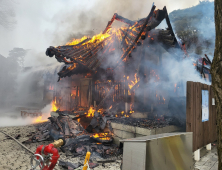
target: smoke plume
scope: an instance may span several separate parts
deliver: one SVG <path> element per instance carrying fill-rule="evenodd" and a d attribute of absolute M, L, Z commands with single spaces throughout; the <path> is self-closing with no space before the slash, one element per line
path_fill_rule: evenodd
<path fill-rule="evenodd" d="M 127 1 L 123 0 L 96 0 L 92 1 L 84 0 L 80 1 L 66 0 L 67 1 L 59 0 L 58 1 L 50 0 L 46 1 L 42 0 L 35 0 L 31 1 L 25 0 L 21 0 L 13 4 L 15 16 L 17 23 L 13 30 L 9 30 L 4 27 L 0 27 L 0 33 L 2 41 L 0 43 L 1 54 L 7 58 L 9 51 L 16 47 L 27 49 L 29 49 L 25 57 L 24 63 L 24 67 L 33 67 L 26 71 L 19 71 L 15 73 L 17 78 L 15 84 L 9 81 L 15 88 L 11 95 L 10 100 L 5 102 L 14 102 L 7 105 L 9 106 L 24 105 L 28 103 L 37 103 L 43 99 L 40 92 L 44 85 L 42 81 L 44 73 L 48 72 L 53 75 L 55 79 L 58 78 L 56 74 L 63 64 L 58 64 L 55 58 L 50 58 L 45 55 L 46 48 L 50 46 L 56 46 L 63 45 L 74 38 L 81 38 L 83 35 L 92 36 L 103 31 L 115 12 L 131 20 L 137 20 L 146 17 L 150 11 L 152 5 L 151 1 L 143 0 L 138 1 L 132 0 Z M 172 88 L 172 85 L 179 81 L 185 82 L 189 80 L 192 81 L 202 81 L 196 72 L 190 60 L 184 60 L 180 62 L 169 57 L 161 72 L 168 72 L 167 79 L 168 79 L 165 83 L 165 87 L 159 85 L 159 90 L 166 88 Z M 184 1 L 170 0 L 159 0 L 154 4 L 160 9 L 166 6 L 169 14 L 174 10 L 187 8 L 198 4 L 199 0 L 188 0 Z M 18 125 L 24 125 L 32 122 L 31 118 L 24 119 L 20 118 L 13 119 L 6 117 L 0 119 L 1 126 Z M 11 67 L 6 65 L 4 72 L 11 72 Z M 205 24 L 203 19 L 198 29 L 203 29 Z M 10 111 L 11 114 L 19 115 L 19 112 Z M 5 115 L 6 111 L 1 111 L 0 116 Z M 146 86 L 152 87 L 152 80 Z M 118 26 L 122 24 L 117 22 L 113 24 Z M 5 79 L 1 83 L 6 81 L 8 75 L 5 75 Z M 209 38 L 211 36 L 207 34 L 205 38 Z M 152 62 L 146 64 L 148 65 L 152 63 Z"/>

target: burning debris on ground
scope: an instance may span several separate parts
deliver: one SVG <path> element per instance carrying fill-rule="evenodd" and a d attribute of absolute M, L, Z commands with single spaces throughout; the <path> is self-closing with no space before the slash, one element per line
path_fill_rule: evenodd
<path fill-rule="evenodd" d="M 93 133 L 93 131 L 104 130 L 106 126 L 110 126 L 110 124 L 106 121 L 105 117 L 100 117 L 103 121 L 102 123 L 101 121 L 97 122 L 96 120 L 99 116 L 99 114 L 95 113 L 89 126 L 91 125 L 91 133 L 87 132 L 79 122 L 69 117 L 69 115 L 62 112 L 58 112 L 59 116 L 57 117 L 49 117 L 50 122 L 46 122 L 41 124 L 37 126 L 37 132 L 28 140 L 22 143 L 30 143 L 34 142 L 47 141 L 45 140 L 51 141 L 61 139 L 65 139 L 65 144 L 59 149 L 63 152 L 68 156 L 77 157 L 84 157 L 89 150 L 91 153 L 91 158 L 98 158 L 102 159 L 103 158 L 108 158 L 120 155 L 121 151 L 118 146 L 113 143 L 112 131 L 109 130 L 110 128 L 106 128 L 110 131 L 107 132 Z M 101 126 L 97 123 L 101 122 Z M 96 129 L 99 125 L 100 129 Z"/>

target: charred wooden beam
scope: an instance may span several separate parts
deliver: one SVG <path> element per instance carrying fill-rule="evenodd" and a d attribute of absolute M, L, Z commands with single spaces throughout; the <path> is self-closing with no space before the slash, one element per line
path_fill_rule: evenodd
<path fill-rule="evenodd" d="M 56 48 L 54 47 L 49 48 L 54 51 L 56 59 L 60 62 L 64 62 L 64 57 L 67 57 L 65 56 L 60 54 Z M 75 62 L 85 67 L 90 70 L 92 69 L 90 69 L 86 66 L 85 65 L 85 64 L 75 59 L 74 58 L 72 62 L 74 63 Z M 60 60 L 62 61 L 59 61 Z"/>
<path fill-rule="evenodd" d="M 166 19 L 165 17 L 166 21 L 166 22 L 168 26 L 168 30 L 172 31 L 171 32 L 171 36 L 175 37 L 174 38 L 175 44 L 176 49 L 177 48 L 181 47 L 180 46 L 173 31 L 173 29 L 171 25 L 169 17 L 167 11 L 166 7 L 164 7 L 164 8 L 166 12 Z"/>
<path fill-rule="evenodd" d="M 170 30 L 160 30 L 159 33 L 159 35 L 163 36 L 167 35 L 171 35 L 172 37 L 171 33 L 172 35 L 172 31 Z"/>
<path fill-rule="evenodd" d="M 211 66 L 212 62 L 211 61 L 205 53 L 205 56 L 207 60 L 207 61 Z"/>
<path fill-rule="evenodd" d="M 96 60 L 98 56 L 97 53 L 102 50 L 103 50 L 103 46 L 98 47 L 100 48 L 94 49 L 97 51 L 93 51 L 93 55 L 92 56 L 86 63 L 86 65 L 90 68 L 91 68 L 93 64 Z"/>
<path fill-rule="evenodd" d="M 136 39 L 136 35 L 135 35 L 131 32 L 133 34 L 130 34 L 130 33 L 123 30 L 120 31 L 125 35 L 124 39 L 127 38 L 131 40 L 132 41 L 134 41 L 135 37 Z"/>
<path fill-rule="evenodd" d="M 84 52 L 88 52 L 87 51 L 95 46 L 95 44 L 88 44 L 90 45 L 85 45 L 82 47 L 76 50 L 74 49 L 69 52 L 69 51 L 65 54 L 73 58 L 74 57 L 78 55 L 80 55 L 84 53 Z"/>
<path fill-rule="evenodd" d="M 151 10 L 144 23 L 142 28 L 140 32 L 135 39 L 132 45 L 128 47 L 124 54 L 122 55 L 120 59 L 122 60 L 131 53 L 132 48 L 133 48 L 139 39 L 141 35 L 144 31 L 147 26 L 148 22 L 150 19 L 151 18 L 156 6 L 154 5 Z M 149 27 L 147 31 L 149 31 L 152 29 L 150 28 Z"/>
<path fill-rule="evenodd" d="M 173 46 L 175 45 L 175 41 L 173 40 L 163 39 L 163 42 L 168 45 L 172 47 Z"/>
<path fill-rule="evenodd" d="M 93 48 L 94 49 L 89 49 L 86 53 L 81 55 L 81 58 L 85 58 L 83 59 L 87 60 L 85 59 L 90 57 L 88 56 L 97 56 L 97 54 L 96 54 L 99 50 L 103 48 L 103 47 L 101 43 L 100 45 Z M 87 65 L 87 61 L 85 61 L 86 66 Z"/>
<path fill-rule="evenodd" d="M 104 31 L 103 30 L 103 34 L 106 33 L 106 32 L 111 26 L 115 19 L 116 20 L 117 20 L 125 23 L 129 25 L 133 25 L 135 22 L 132 21 L 119 15 L 116 13 L 115 13 L 112 18 L 111 21 L 109 21 Z"/>

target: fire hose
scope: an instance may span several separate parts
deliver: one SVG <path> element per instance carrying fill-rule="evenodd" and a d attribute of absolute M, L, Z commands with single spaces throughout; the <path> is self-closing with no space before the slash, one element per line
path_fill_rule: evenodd
<path fill-rule="evenodd" d="M 29 149 L 28 148 L 13 137 L 4 132 L 0 130 L 0 132 L 1 132 L 15 141 L 24 148 L 32 154 L 30 164 L 31 162 L 31 170 L 35 170 L 39 165 L 40 169 L 41 170 L 53 170 L 60 156 L 57 149 L 55 149 L 62 146 L 65 144 L 65 140 L 64 139 L 60 139 L 51 143 L 50 144 L 45 146 L 43 145 L 38 146 L 35 153 Z M 88 162 L 89 162 L 91 152 L 87 152 L 84 163 L 83 170 L 88 170 L 89 168 Z M 37 162 L 36 163 L 34 166 L 33 161 Z M 49 163 L 49 162 L 51 162 L 50 166 Z M 49 155 L 52 154 L 52 156 Z"/>
<path fill-rule="evenodd" d="M 34 154 L 34 152 L 29 149 L 24 145 L 17 140 L 13 137 L 4 132 L 0 130 L 0 132 L 1 132 L 15 141 L 24 148 L 31 153 Z"/>
<path fill-rule="evenodd" d="M 39 165 L 40 169 L 41 170 L 53 170 L 60 156 L 58 153 L 58 151 L 59 150 L 55 149 L 65 144 L 64 140 L 62 139 L 57 140 L 50 144 L 45 146 L 43 145 L 38 146 L 35 153 L 29 149 L 28 148 L 13 137 L 4 132 L 0 130 L 0 132 L 1 132 L 15 141 L 24 148 L 32 154 L 33 154 L 31 157 L 31 170 L 35 170 Z M 36 164 L 34 166 L 33 162 L 35 159 Z M 52 154 L 52 157 L 50 157 L 50 154 Z M 49 166 L 49 162 L 51 162 L 51 163 Z"/>
<path fill-rule="evenodd" d="M 38 146 L 35 153 L 31 158 L 31 165 L 32 169 L 30 170 L 35 170 L 39 165 L 40 169 L 41 170 L 53 170 L 60 156 L 57 149 L 55 149 L 62 146 L 65 144 L 65 140 L 64 139 L 60 139 L 50 144 L 45 146 L 43 145 Z M 85 159 L 84 166 L 83 165 L 83 170 L 90 170 L 89 168 L 89 164 L 88 164 L 90 157 L 91 152 L 87 152 Z M 37 161 L 35 165 L 33 165 L 33 160 Z M 50 154 L 52 154 L 51 158 L 50 155 Z M 49 163 L 49 162 L 51 162 L 50 166 Z"/>

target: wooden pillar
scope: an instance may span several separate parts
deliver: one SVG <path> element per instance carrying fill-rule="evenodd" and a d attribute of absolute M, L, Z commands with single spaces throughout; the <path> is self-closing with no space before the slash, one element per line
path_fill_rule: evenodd
<path fill-rule="evenodd" d="M 129 105 L 128 101 L 129 103 L 128 98 L 128 90 L 129 90 L 127 77 L 128 75 L 128 57 L 126 58 L 125 69 L 125 81 L 124 90 L 125 96 L 124 94 L 125 102 L 125 113 L 128 113 L 129 109 Z"/>

